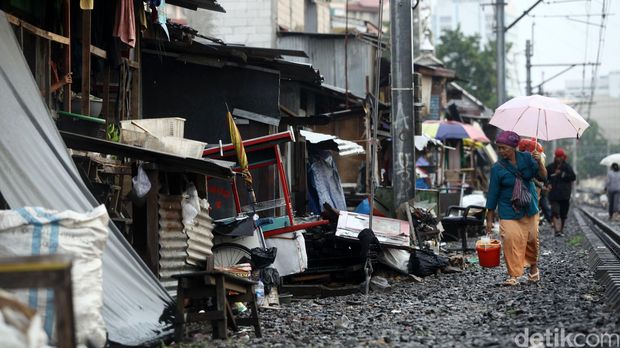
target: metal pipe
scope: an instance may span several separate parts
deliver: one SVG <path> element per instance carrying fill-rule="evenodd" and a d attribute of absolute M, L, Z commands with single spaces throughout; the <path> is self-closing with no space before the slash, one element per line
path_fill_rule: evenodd
<path fill-rule="evenodd" d="M 378 32 L 377 37 L 377 43 L 375 59 L 375 76 L 373 92 L 374 96 L 374 104 L 372 108 L 372 116 L 371 125 L 372 129 L 370 142 L 371 156 L 370 170 L 366 172 L 370 174 L 370 180 L 366 180 L 370 183 L 370 197 L 369 205 L 370 209 L 369 214 L 369 229 L 372 230 L 373 222 L 374 201 L 376 180 L 375 179 L 375 171 L 377 152 L 377 146 L 376 142 L 377 138 L 378 111 L 379 107 L 380 68 L 381 58 L 382 54 L 381 49 L 382 25 L 383 17 L 383 0 L 379 0 Z"/>

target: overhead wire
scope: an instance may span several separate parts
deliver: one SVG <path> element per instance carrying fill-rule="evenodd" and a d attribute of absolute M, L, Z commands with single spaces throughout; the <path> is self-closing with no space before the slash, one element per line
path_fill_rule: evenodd
<path fill-rule="evenodd" d="M 586 26 L 585 40 L 584 57 L 583 62 L 587 61 L 589 49 L 589 26 Z M 586 96 L 586 89 L 585 85 L 586 77 L 586 68 L 585 64 L 582 68 L 582 83 L 581 94 L 584 99 Z M 588 0 L 586 4 L 586 16 L 588 22 L 590 18 L 591 8 L 591 1 Z M 576 108 L 579 113 L 581 111 L 582 103 Z"/>
<path fill-rule="evenodd" d="M 601 25 L 599 29 L 599 38 L 597 51 L 595 63 L 592 68 L 591 85 L 590 96 L 588 106 L 587 119 L 590 119 L 591 115 L 590 114 L 596 88 L 597 82 L 598 69 L 600 62 L 600 55 L 604 42 L 605 31 L 606 29 L 605 22 L 607 17 L 606 14 L 606 2 L 607 1 L 603 0 L 602 4 L 601 19 Z"/>

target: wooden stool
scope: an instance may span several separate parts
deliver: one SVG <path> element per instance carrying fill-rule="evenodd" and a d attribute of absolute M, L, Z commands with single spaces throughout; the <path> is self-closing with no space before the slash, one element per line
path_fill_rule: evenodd
<path fill-rule="evenodd" d="M 54 292 L 54 307 L 56 314 L 56 334 L 58 348 L 72 348 L 76 346 L 75 327 L 71 276 L 72 258 L 67 255 L 54 254 L 55 255 L 27 256 L 0 258 L 0 288 L 11 289 L 34 288 L 51 288 Z"/>
<path fill-rule="evenodd" d="M 239 326 L 254 326 L 256 337 L 262 337 L 255 295 L 253 288 L 256 282 L 221 271 L 201 271 L 176 275 L 172 276 L 178 280 L 177 293 L 177 303 L 175 325 L 175 340 L 180 343 L 185 334 L 185 323 L 211 321 L 213 329 L 213 338 L 227 339 L 228 323 L 236 332 Z M 239 301 L 248 302 L 251 312 L 251 318 L 234 318 L 230 304 Z M 207 310 L 205 306 L 199 305 L 211 296 L 216 301 L 215 310 Z M 229 295 L 229 291 L 234 291 L 235 295 Z M 190 301 L 186 308 L 186 300 Z"/>

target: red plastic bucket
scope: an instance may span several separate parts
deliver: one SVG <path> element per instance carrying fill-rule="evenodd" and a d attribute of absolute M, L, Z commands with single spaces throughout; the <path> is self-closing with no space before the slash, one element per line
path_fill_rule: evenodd
<path fill-rule="evenodd" d="M 488 242 L 484 243 L 480 240 L 476 242 L 476 250 L 478 257 L 480 266 L 485 267 L 495 267 L 499 266 L 500 262 L 501 242 L 498 240 L 493 239 Z"/>

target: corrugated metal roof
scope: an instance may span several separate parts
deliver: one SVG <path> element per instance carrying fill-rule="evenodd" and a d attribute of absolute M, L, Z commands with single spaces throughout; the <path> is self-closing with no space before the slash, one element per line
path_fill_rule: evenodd
<path fill-rule="evenodd" d="M 181 202 L 182 196 L 176 196 L 160 194 L 158 199 L 159 211 L 159 275 L 161 283 L 171 296 L 176 296 L 177 282 L 172 275 L 191 271 L 192 267 L 185 262 L 187 255 L 187 236 L 183 231 Z"/>
<path fill-rule="evenodd" d="M 313 144 L 318 144 L 320 143 L 333 141 L 336 145 L 338 149 L 338 153 L 340 156 L 344 156 L 360 154 L 365 154 L 365 151 L 363 147 L 351 141 L 341 139 L 333 135 L 331 135 L 320 133 L 303 130 L 300 130 L 300 134 L 309 142 Z"/>
<path fill-rule="evenodd" d="M 170 154 L 105 140 L 68 132 L 59 131 L 67 147 L 77 150 L 81 150 L 121 156 L 146 161 L 153 162 L 159 165 L 184 171 L 185 172 L 201 174 L 226 179 L 231 179 L 235 175 L 230 168 L 209 159 L 199 159 L 182 157 Z"/>
<path fill-rule="evenodd" d="M 370 77 L 371 84 L 374 76 L 374 45 L 365 41 L 360 37 L 351 35 L 347 43 L 348 64 L 345 64 L 345 34 L 312 34 L 288 33 L 279 33 L 276 44 L 279 48 L 305 51 L 310 58 L 301 58 L 293 57 L 289 60 L 304 63 L 310 63 L 322 73 L 324 83 L 341 88 L 346 88 L 345 65 L 348 70 L 348 84 L 350 92 L 361 96 L 366 95 L 366 76 Z"/>
<path fill-rule="evenodd" d="M 303 81 L 318 84 L 322 83 L 322 77 L 319 71 L 307 62 L 293 61 L 298 58 L 307 60 L 305 52 L 297 50 L 276 49 L 216 44 L 197 38 L 190 44 L 183 42 L 170 42 L 145 39 L 142 52 L 148 54 L 165 55 L 174 57 L 185 62 L 189 62 L 216 67 L 222 67 L 228 64 L 238 66 L 239 63 L 246 65 L 280 71 L 280 78 L 284 80 L 290 80 Z M 294 56 L 293 60 L 283 60 L 280 56 Z M 201 57 L 212 57 L 217 59 L 195 59 Z"/>
<path fill-rule="evenodd" d="M 171 5 L 174 5 L 182 7 L 193 10 L 197 10 L 199 8 L 210 10 L 218 12 L 226 13 L 225 9 L 215 0 L 168 0 L 167 3 Z"/>

